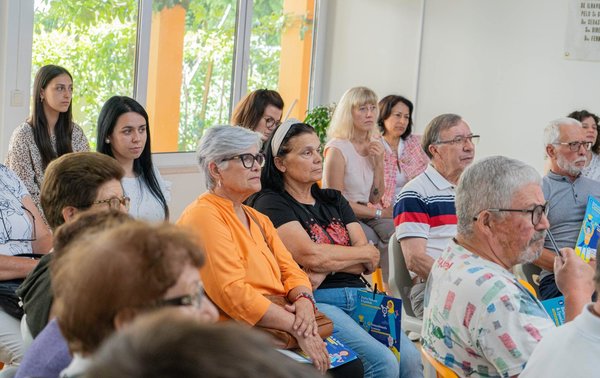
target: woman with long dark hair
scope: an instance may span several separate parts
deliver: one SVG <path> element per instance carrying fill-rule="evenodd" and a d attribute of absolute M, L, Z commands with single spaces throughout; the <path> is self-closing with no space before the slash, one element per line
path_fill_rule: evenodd
<path fill-rule="evenodd" d="M 131 199 L 129 213 L 134 217 L 152 221 L 168 220 L 169 210 L 167 203 L 170 198 L 170 191 L 165 181 L 163 181 L 158 171 L 153 165 L 151 153 L 151 143 L 148 116 L 144 108 L 134 99 L 124 96 L 112 96 L 104 105 L 99 115 L 97 129 L 97 151 L 115 158 L 125 170 L 125 175 L 122 180 L 125 195 Z"/>
<path fill-rule="evenodd" d="M 24 183 L 32 199 L 42 214 L 40 203 L 40 189 L 44 176 L 45 169 L 50 162 L 58 157 L 70 152 L 89 151 L 90 147 L 82 129 L 72 121 L 72 102 L 73 82 L 71 74 L 64 68 L 56 65 L 46 65 L 39 69 L 34 80 L 32 113 L 28 119 L 12 133 L 5 165 L 15 172 Z"/>

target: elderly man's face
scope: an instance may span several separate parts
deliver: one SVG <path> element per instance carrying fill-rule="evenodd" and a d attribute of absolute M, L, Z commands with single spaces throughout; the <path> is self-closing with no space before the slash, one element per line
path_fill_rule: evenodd
<path fill-rule="evenodd" d="M 519 263 L 531 262 L 538 258 L 541 253 L 543 247 L 546 230 L 549 226 L 548 218 L 544 214 L 538 224 L 534 226 L 532 222 L 532 216 L 531 212 L 506 212 L 501 215 L 504 217 L 502 221 L 498 222 L 495 234 L 502 249 L 500 258 L 506 266 L 511 267 Z M 528 184 L 515 193 L 510 209 L 532 209 L 537 205 L 543 205 L 545 202 L 542 190 L 539 184 Z"/>
<path fill-rule="evenodd" d="M 552 160 L 552 170 L 557 174 L 577 177 L 585 166 L 587 161 L 587 154 L 588 150 L 582 145 L 575 151 L 572 151 L 569 145 L 556 144 L 551 147 L 554 153 L 554 157 L 551 156 Z M 585 130 L 581 127 L 574 125 L 561 125 L 559 129 L 559 143 L 566 143 L 587 141 L 587 139 Z"/>
<path fill-rule="evenodd" d="M 475 147 L 472 141 L 467 139 L 462 143 L 446 143 L 433 145 L 435 152 L 433 152 L 433 158 L 435 162 L 436 169 L 445 176 L 453 175 L 457 173 L 460 174 L 467 166 L 473 162 L 475 150 Z M 462 119 L 457 125 L 440 132 L 439 141 L 451 141 L 458 137 L 466 137 L 472 135 L 470 128 Z"/>

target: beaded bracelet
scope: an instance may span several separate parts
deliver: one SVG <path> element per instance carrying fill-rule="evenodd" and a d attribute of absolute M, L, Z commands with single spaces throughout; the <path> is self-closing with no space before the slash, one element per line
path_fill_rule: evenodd
<path fill-rule="evenodd" d="M 314 312 L 316 313 L 317 310 L 315 300 L 313 296 L 309 293 L 304 292 L 300 292 L 295 298 L 293 302 L 294 303 L 300 299 L 303 298 L 308 299 L 311 303 L 313 307 Z"/>

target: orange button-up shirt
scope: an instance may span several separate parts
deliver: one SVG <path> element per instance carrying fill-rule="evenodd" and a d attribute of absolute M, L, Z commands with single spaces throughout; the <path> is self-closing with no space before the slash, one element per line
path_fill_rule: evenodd
<path fill-rule="evenodd" d="M 176 224 L 186 226 L 194 232 L 200 245 L 205 250 L 206 262 L 200 270 L 206 293 L 223 312 L 232 318 L 254 325 L 264 316 L 271 302 L 263 295 L 287 295 L 290 290 L 298 286 L 304 286 L 311 288 L 310 282 L 305 272 L 301 270 L 278 236 L 277 232 L 269 218 L 252 208 L 244 206 L 245 212 L 253 214 L 264 231 L 266 240 L 257 224 L 249 216 L 250 232 L 235 214 L 231 201 L 208 192 L 200 196 L 186 208 Z"/>

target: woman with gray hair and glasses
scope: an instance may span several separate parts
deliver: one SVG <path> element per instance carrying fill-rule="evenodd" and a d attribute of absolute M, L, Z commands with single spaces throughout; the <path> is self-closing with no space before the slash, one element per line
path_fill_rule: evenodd
<path fill-rule="evenodd" d="M 236 126 L 213 126 L 206 131 L 199 144 L 198 153 L 200 167 L 205 176 L 208 191 L 202 194 L 186 208 L 178 221 L 179 225 L 188 226 L 196 235 L 199 243 L 205 251 L 206 263 L 201 272 L 207 294 L 221 310 L 221 320 L 233 319 L 250 325 L 276 329 L 287 332 L 295 337 L 299 346 L 311 359 L 315 367 L 323 373 L 329 369 L 329 354 L 319 334 L 315 318 L 315 305 L 310 281 L 305 273 L 298 266 L 282 242 L 269 218 L 243 203 L 248 197 L 261 189 L 261 168 L 265 163 L 264 155 L 259 152 L 261 144 L 261 134 Z M 274 304 L 266 296 L 285 296 L 291 304 L 284 308 Z"/>
<path fill-rule="evenodd" d="M 14 172 L 0 163 L 0 361 L 6 365 L 19 363 L 23 354 L 22 348 L 23 344 L 20 329 L 20 320 L 23 314 L 23 309 L 18 305 L 19 299 L 15 293 L 16 289 L 27 275 L 37 265 L 36 255 L 46 254 L 52 247 L 52 237 L 50 232 L 24 184 Z"/>

